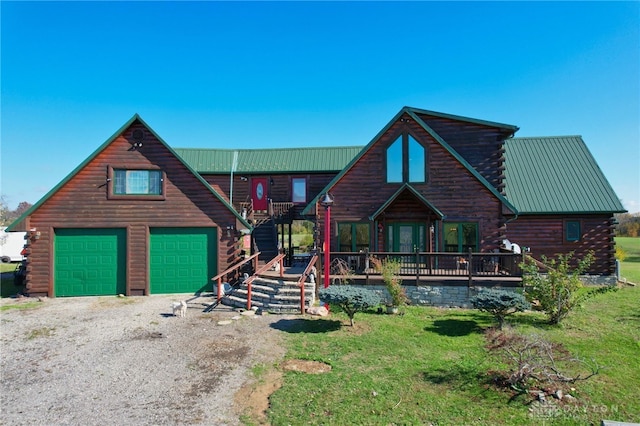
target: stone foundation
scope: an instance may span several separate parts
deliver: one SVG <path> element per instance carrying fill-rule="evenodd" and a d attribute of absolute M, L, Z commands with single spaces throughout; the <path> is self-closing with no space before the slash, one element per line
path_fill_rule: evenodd
<path fill-rule="evenodd" d="M 429 285 L 423 285 L 419 286 L 404 286 L 405 292 L 410 300 L 411 305 L 444 307 L 454 307 L 471 308 L 469 300 L 483 290 L 488 289 L 522 292 L 522 288 L 492 286 L 488 287 L 480 286 L 475 286 L 471 287 L 463 286 Z M 390 300 L 390 296 L 385 286 L 379 285 L 370 285 L 366 286 L 360 285 L 355 285 L 374 291 L 379 294 L 383 300 Z"/>

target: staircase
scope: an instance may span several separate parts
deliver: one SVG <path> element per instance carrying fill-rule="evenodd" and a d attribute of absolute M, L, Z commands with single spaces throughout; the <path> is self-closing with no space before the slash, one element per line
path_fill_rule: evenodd
<path fill-rule="evenodd" d="M 300 313 L 300 288 L 297 281 L 288 280 L 286 278 L 259 276 L 253 280 L 251 287 L 251 306 L 260 308 L 262 310 L 271 313 Z M 243 284 L 221 300 L 224 305 L 242 308 L 247 308 L 247 299 L 248 289 L 246 284 Z M 305 284 L 305 307 L 312 306 L 315 301 L 315 288 L 316 284 L 307 281 Z"/>
<path fill-rule="evenodd" d="M 257 250 L 261 253 L 257 260 L 264 262 L 263 263 L 272 259 L 278 254 L 277 237 L 277 233 L 273 219 L 267 217 L 267 218 L 259 220 L 253 230 L 253 239 L 257 247 Z"/>

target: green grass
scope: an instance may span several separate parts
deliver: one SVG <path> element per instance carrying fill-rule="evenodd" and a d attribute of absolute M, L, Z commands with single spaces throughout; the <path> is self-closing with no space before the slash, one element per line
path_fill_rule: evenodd
<path fill-rule="evenodd" d="M 0 272 L 4 273 L 5 272 L 13 272 L 15 269 L 17 265 L 16 263 L 0 263 Z"/>
<path fill-rule="evenodd" d="M 2 278 L 0 282 L 0 297 L 5 298 L 14 296 L 24 289 L 22 286 L 15 286 L 13 273 L 16 269 L 17 263 L 0 263 L 0 271 L 2 274 Z"/>
<path fill-rule="evenodd" d="M 497 367 L 485 352 L 483 330 L 492 325 L 491 316 L 473 310 L 408 307 L 404 316 L 381 315 L 373 313 L 355 314 L 356 327 L 349 327 L 346 315 L 333 313 L 328 319 L 300 319 L 282 320 L 282 328 L 287 330 L 287 358 L 311 359 L 331 364 L 332 372 L 319 375 L 310 375 L 298 372 L 286 372 L 283 386 L 270 397 L 269 421 L 274 425 L 323 424 L 330 425 L 355 424 L 428 424 L 449 425 L 542 424 L 546 420 L 538 413 L 531 413 L 527 398 L 522 396 L 509 400 L 514 395 L 491 386 L 487 372 Z M 560 411 L 552 424 L 599 424 L 602 419 L 637 421 L 640 410 L 640 399 L 636 397 L 640 374 L 638 353 L 640 347 L 640 290 L 636 287 L 625 288 L 594 297 L 569 316 L 560 327 L 551 327 L 544 324 L 544 317 L 538 313 L 517 314 L 508 319 L 519 330 L 538 333 L 549 339 L 564 343 L 574 355 L 595 359 L 606 368 L 591 380 L 575 384 L 579 406 L 569 406 Z"/>
<path fill-rule="evenodd" d="M 36 308 L 43 305 L 39 302 L 28 302 L 24 303 L 8 304 L 0 306 L 0 311 L 4 311 L 16 309 L 17 310 L 24 310 Z"/>
<path fill-rule="evenodd" d="M 636 237 L 615 237 L 616 246 L 623 249 L 626 253 L 626 258 L 621 264 L 621 276 L 631 282 L 638 284 L 640 284 L 640 238 Z"/>

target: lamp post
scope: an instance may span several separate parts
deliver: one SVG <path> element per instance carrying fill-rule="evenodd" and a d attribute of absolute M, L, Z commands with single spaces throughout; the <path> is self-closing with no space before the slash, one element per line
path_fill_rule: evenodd
<path fill-rule="evenodd" d="M 325 207 L 326 214 L 325 215 L 325 221 L 324 226 L 325 226 L 324 249 L 324 288 L 329 288 L 330 261 L 330 250 L 331 228 L 330 216 L 331 212 L 331 206 L 333 205 L 334 201 L 333 197 L 327 192 L 322 199 L 320 204 Z"/>

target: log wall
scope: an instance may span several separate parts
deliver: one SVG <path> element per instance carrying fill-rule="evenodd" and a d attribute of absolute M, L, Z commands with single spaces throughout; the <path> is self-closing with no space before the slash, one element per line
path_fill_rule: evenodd
<path fill-rule="evenodd" d="M 100 152 L 44 203 L 28 218 L 27 226 L 41 231 L 40 239 L 31 243 L 26 288 L 31 295 L 52 295 L 54 270 L 53 235 L 55 228 L 127 228 L 127 294 L 148 294 L 148 236 L 150 227 L 217 227 L 222 230 L 229 224 L 235 224 L 236 218 L 222 202 L 206 189 L 205 184 L 195 176 L 160 142 L 137 120 Z M 165 200 L 146 200 L 142 198 L 109 199 L 108 167 L 139 169 L 159 168 L 165 172 Z M 234 240 L 219 230 L 218 253 L 218 270 L 224 270 L 233 260 Z M 143 148 L 132 149 L 132 133 L 136 128 L 145 132 Z"/>
<path fill-rule="evenodd" d="M 614 224 L 612 215 L 576 215 L 570 216 L 550 215 L 522 216 L 507 225 L 507 237 L 512 243 L 516 243 L 522 246 L 530 247 L 531 255 L 540 261 L 542 255 L 549 257 L 555 257 L 559 254 L 574 252 L 574 258 L 582 258 L 591 250 L 595 255 L 595 261 L 591 266 L 588 272 L 592 274 L 610 275 L 615 274 L 615 257 Z M 567 220 L 572 221 L 580 221 L 581 225 L 582 236 L 579 241 L 571 242 L 565 240 L 565 225 Z"/>
<path fill-rule="evenodd" d="M 451 222 L 478 222 L 480 237 L 480 250 L 490 251 L 498 248 L 504 235 L 504 219 L 501 209 L 502 203 L 446 150 L 417 124 L 412 120 L 404 122 L 398 120 L 380 138 L 334 186 L 331 191 L 335 199 L 331 217 L 332 233 L 332 247 L 336 247 L 337 222 L 365 222 L 403 185 L 399 183 L 387 183 L 385 166 L 386 158 L 386 149 L 403 131 L 409 131 L 427 150 L 427 182 L 411 184 L 422 196 L 445 215 L 445 220 Z M 404 221 L 427 220 L 434 216 L 430 210 L 413 196 L 398 197 L 395 202 L 378 220 L 400 220 Z M 319 208 L 319 222 L 321 229 L 324 225 L 324 209 Z M 441 229 L 438 235 L 442 235 Z"/>

